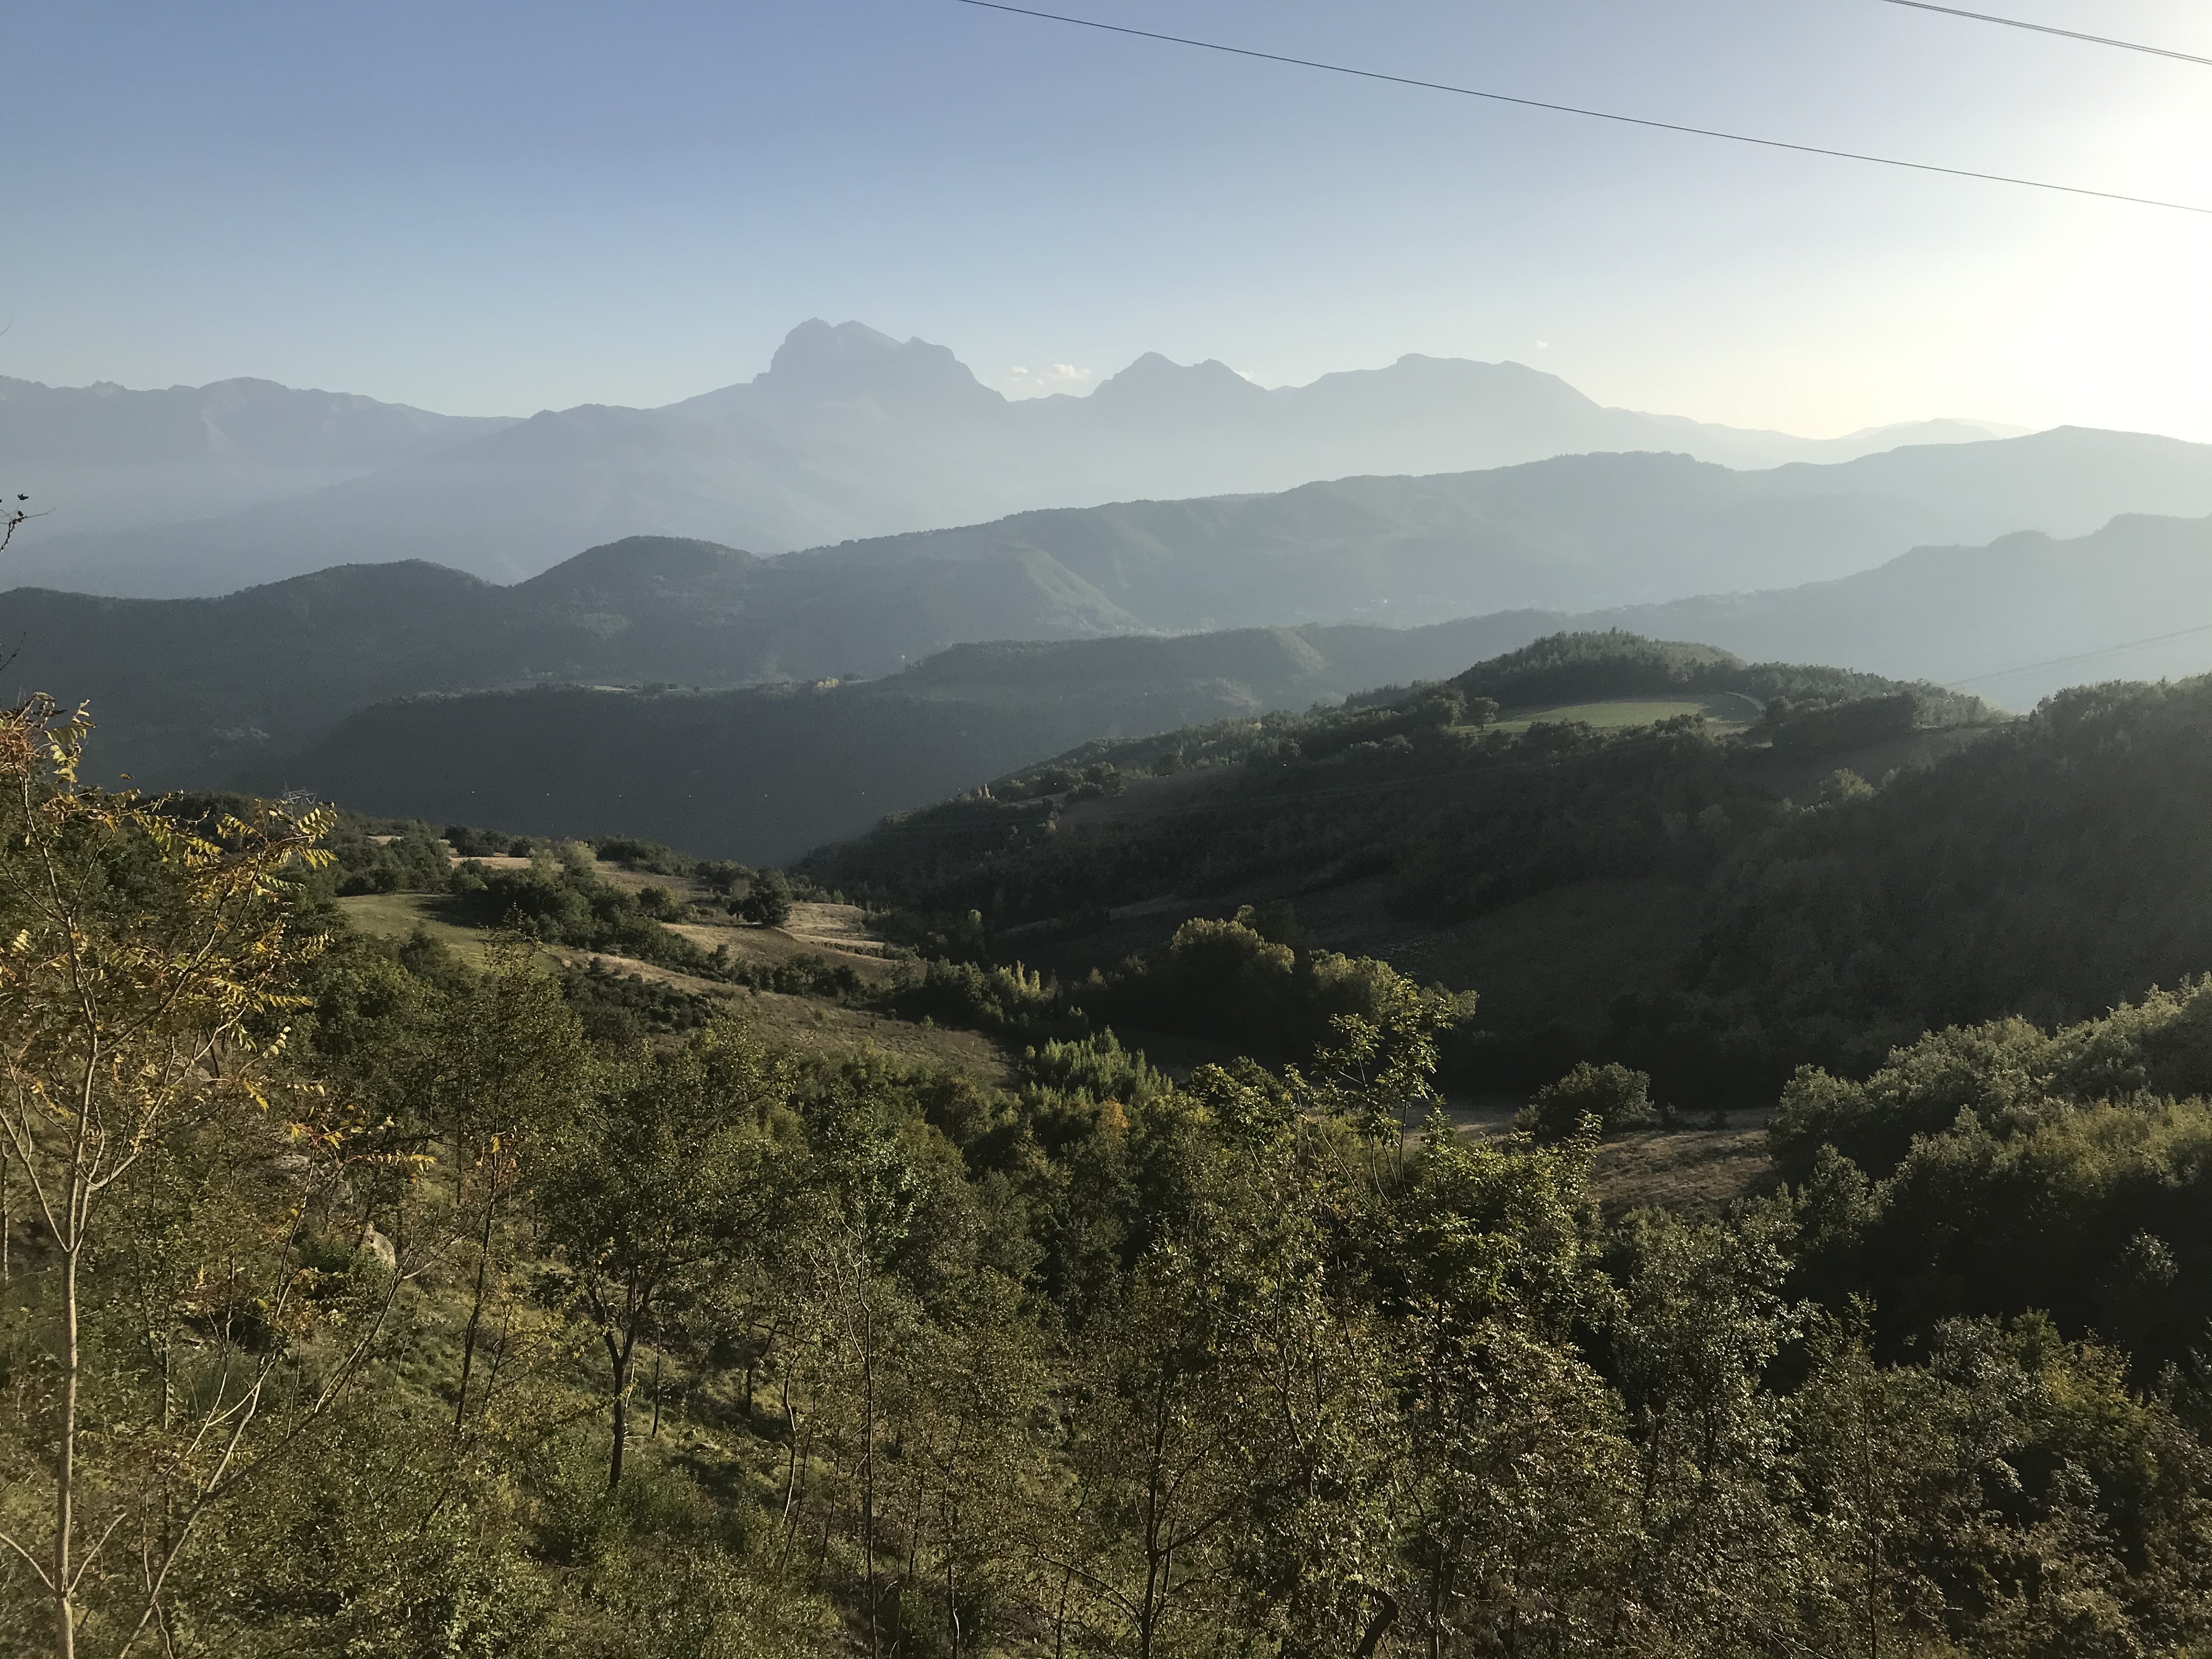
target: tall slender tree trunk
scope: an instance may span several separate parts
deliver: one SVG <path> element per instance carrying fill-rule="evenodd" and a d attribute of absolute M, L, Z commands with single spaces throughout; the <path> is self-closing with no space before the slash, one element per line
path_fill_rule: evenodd
<path fill-rule="evenodd" d="M 611 1330 L 604 1337 L 612 1365 L 611 1444 L 608 1484 L 611 1492 L 617 1487 L 623 1474 L 627 1429 L 627 1398 L 634 1334 L 625 1336 L 618 1344 Z"/>
<path fill-rule="evenodd" d="M 960 1659 L 963 1634 L 958 1614 L 957 1580 L 958 1559 L 958 1513 L 957 1499 L 949 1506 L 945 1556 L 948 1626 L 951 1645 L 951 1659 Z"/>
<path fill-rule="evenodd" d="M 1146 1580 L 1139 1612 L 1139 1659 L 1152 1659 L 1154 1640 L 1164 1595 L 1161 1581 L 1161 1566 L 1166 1553 L 1160 1546 L 1160 1508 L 1164 1500 L 1164 1450 L 1169 1411 L 1167 1381 L 1163 1376 L 1156 1389 L 1155 1418 L 1147 1467 L 1147 1483 L 1145 1500 L 1144 1546 L 1146 1560 Z"/>
<path fill-rule="evenodd" d="M 73 1237 L 64 1253 L 63 1279 L 64 1373 L 56 1490 L 56 1522 L 52 1573 L 57 1630 L 57 1651 L 61 1659 L 74 1659 L 76 1611 L 71 1583 L 74 1515 L 74 1459 L 80 1380 L 78 1271 L 82 1243 Z M 73 1221 L 78 1200 L 72 1176 L 70 1210 Z"/>
<path fill-rule="evenodd" d="M 875 1470 L 872 1308 L 864 1304 L 863 1321 L 864 1441 L 862 1468 L 863 1502 L 863 1556 L 867 1575 L 871 1655 L 880 1655 L 880 1631 L 878 1619 L 878 1592 L 874 1533 L 875 1506 L 874 1477 Z"/>
<path fill-rule="evenodd" d="M 791 1401 L 791 1375 L 787 1367 L 783 1380 L 781 1406 L 786 1425 L 787 1462 L 783 1513 L 787 1532 L 791 1523 L 797 1487 L 800 1455 L 800 1439 L 797 1414 Z"/>
<path fill-rule="evenodd" d="M 491 1248 L 498 1189 L 497 1171 L 495 1164 L 486 1194 L 484 1221 L 479 1248 L 471 1313 L 465 1325 L 454 1427 L 457 1435 L 463 1427 L 469 1392 L 473 1358 L 484 1299 L 488 1267 Z"/>

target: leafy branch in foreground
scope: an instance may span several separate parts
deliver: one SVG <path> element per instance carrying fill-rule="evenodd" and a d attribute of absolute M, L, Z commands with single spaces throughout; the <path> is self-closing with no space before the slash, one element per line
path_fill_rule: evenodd
<path fill-rule="evenodd" d="M 51 1607 L 57 1653 L 71 1656 L 89 1627 L 118 1655 L 161 1624 L 163 1589 L 204 1516 L 335 1399 L 359 1362 L 362 1340 L 320 1353 L 316 1381 L 292 1389 L 281 1426 L 265 1423 L 272 1376 L 313 1348 L 325 1316 L 288 1255 L 313 1193 L 345 1162 L 346 1127 L 320 1088 L 277 1073 L 298 967 L 320 944 L 295 932 L 282 899 L 289 873 L 317 865 L 320 817 L 224 817 L 209 834 L 190 833 L 131 794 L 106 795 L 76 781 L 85 723 L 40 696 L 0 716 L 0 1137 L 26 1194 L 37 1243 L 27 1271 L 52 1282 L 52 1326 L 17 1401 L 33 1431 L 8 1461 L 0 1544 L 35 1576 Z M 137 1340 L 155 1363 L 132 1377 L 86 1339 L 84 1285 L 90 1267 L 110 1262 L 140 1291 Z"/>

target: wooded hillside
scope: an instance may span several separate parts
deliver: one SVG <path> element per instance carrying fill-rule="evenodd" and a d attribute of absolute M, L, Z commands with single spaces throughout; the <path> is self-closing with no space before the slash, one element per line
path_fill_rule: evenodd
<path fill-rule="evenodd" d="M 455 870 L 432 836 L 201 802 L 154 807 L 69 787 L 78 734 L 36 706 L 9 724 L 0 861 L 7 1251 L 0 1343 L 0 1629 L 12 1651 L 766 1659 L 767 1655 L 1638 1654 L 2182 1652 L 2212 1638 L 2212 1458 L 2201 1361 L 2202 991 L 2051 1036 L 2014 1022 L 1932 1036 L 1862 1084 L 1804 1071 L 1783 1098 L 1773 1142 L 1793 1187 L 1713 1216 L 1597 1211 L 1588 1196 L 1601 1135 L 1634 1128 L 1644 1081 L 1621 1067 L 1578 1071 L 1539 1097 L 1526 1138 L 1460 1135 L 1432 1093 L 1435 1048 L 1461 1009 L 1376 963 L 1329 964 L 1277 912 L 1187 936 L 1200 984 L 1227 961 L 1360 988 L 1304 1065 L 1206 1064 L 1171 1079 L 1105 1035 L 1030 1044 L 1005 1085 L 863 1054 L 805 1058 L 764 1047 L 734 1009 L 654 1040 L 602 1026 L 530 954 L 548 926 L 651 927 L 681 903 L 651 882 L 617 904 L 586 852 L 489 852 Z M 467 894 L 543 887 L 509 942 L 463 958 L 427 933 L 382 944 L 339 925 L 319 895 L 388 869 Z M 968 968 L 1014 1012 L 1052 1003 L 1034 976 Z M 695 866 L 636 842 L 602 849 L 667 881 Z"/>

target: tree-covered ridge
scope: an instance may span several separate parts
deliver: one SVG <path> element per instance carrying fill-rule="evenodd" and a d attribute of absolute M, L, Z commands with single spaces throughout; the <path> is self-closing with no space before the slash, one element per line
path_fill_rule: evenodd
<path fill-rule="evenodd" d="M 2212 1639 L 2212 1405 L 2185 1351 L 2204 1212 L 2177 1189 L 2107 1261 L 2097 1253 L 2130 1199 L 2197 1164 L 2191 1054 L 2197 990 L 2056 1036 L 2008 1028 L 1936 1037 L 1863 1087 L 1805 1074 L 1784 1106 L 1783 1134 L 1859 1148 L 1864 1169 L 1818 1151 L 1797 1188 L 1707 1223 L 1593 1209 L 1588 1133 L 1470 1142 L 1438 1115 L 1412 1140 L 1451 1006 L 1401 982 L 1294 1068 L 1239 1062 L 1168 1079 L 1103 1036 L 1033 1044 L 1012 1088 L 865 1058 L 798 1062 L 720 1020 L 674 1041 L 596 1043 L 520 948 L 472 968 L 413 941 L 388 948 L 335 927 L 314 892 L 318 820 L 265 812 L 179 820 L 66 785 L 76 737 L 30 716 L 9 726 L 0 862 L 8 1256 L 0 1264 L 0 1631 L 10 1652 L 734 1659 L 770 1655 L 1389 1656 L 2185 1653 Z M 2007 1257 L 1951 1226 L 1933 1271 L 1888 1278 L 1954 1194 L 2002 1224 L 2081 1243 L 2087 1298 L 2045 1299 L 2039 1256 Z M 1190 939 L 1188 990 L 1282 960 L 1221 929 Z M 1988 1109 L 1887 1158 L 1861 1127 L 1931 1121 L 1953 1099 Z M 1232 928 L 1298 957 L 1291 918 L 1255 912 Z M 1610 1074 L 1546 1096 L 1634 1102 Z"/>
<path fill-rule="evenodd" d="M 1763 981 L 1808 1018 L 1821 1000 L 1844 1021 L 1871 1012 L 1897 984 L 1908 985 L 1922 1025 L 2019 1012 L 2041 1020 L 2077 1019 L 2155 983 L 2172 984 L 2199 969 L 2212 918 L 2200 801 L 2212 781 L 2212 677 L 2154 685 L 2107 684 L 2061 693 L 1979 743 L 1826 816 L 1807 815 L 1782 824 L 1725 883 L 1706 949 L 1711 979 L 1732 988 Z M 1822 987 L 1796 964 L 1815 958 L 1828 964 Z"/>
<path fill-rule="evenodd" d="M 968 939 L 959 949 L 1016 957 L 1064 939 L 1063 959 L 1120 907 L 1157 906 L 1224 919 L 1242 903 L 1280 899 L 1306 908 L 1354 890 L 1369 915 L 1439 931 L 1474 925 L 1518 903 L 1595 883 L 1661 882 L 1717 907 L 1745 860 L 1765 858 L 1787 824 L 1843 811 L 1875 780 L 1903 775 L 1998 728 L 1977 699 L 1824 669 L 1735 665 L 1715 653 L 1615 635 L 1561 636 L 1537 653 L 1444 684 L 1396 689 L 1335 708 L 1203 727 L 1085 749 L 921 812 L 895 817 L 864 841 L 818 854 L 805 866 L 818 879 L 910 912 L 916 939 Z M 1533 1087 L 1578 1058 L 1630 1060 L 1679 1098 L 1757 1098 L 1805 1052 L 1796 1004 L 1736 1006 L 1735 981 L 1692 970 L 1693 931 L 1671 946 L 1682 965 L 1654 964 L 1659 992 L 1628 1006 L 1561 1007 L 1482 1024 L 1449 1050 L 1459 1079 Z M 1686 676 L 1753 684 L 1769 695 L 1765 714 L 1743 728 L 1716 728 L 1694 716 L 1616 730 L 1542 718 L 1520 730 L 1490 725 L 1496 700 L 1468 695 L 1468 685 L 1528 684 L 1531 674 L 1561 695 L 1680 693 Z"/>
<path fill-rule="evenodd" d="M 1484 775 L 1518 777 L 1544 771 L 1556 760 L 1575 755 L 1626 755 L 1652 740 L 1696 733 L 1698 722 L 1664 721 L 1656 729 L 1603 733 L 1565 721 L 1520 734 L 1482 730 L 1495 714 L 1556 703 L 1744 688 L 1774 708 L 1737 746 L 1711 739 L 1717 755 L 1779 746 L 1789 753 L 1814 755 L 1923 728 L 1978 724 L 1993 717 L 1981 700 L 1937 687 L 1814 666 L 1747 664 L 1710 648 L 1615 634 L 1559 635 L 1476 666 L 1449 682 L 1365 692 L 1335 708 L 1220 721 L 1154 735 L 1097 741 L 1000 777 L 981 788 L 915 811 L 891 815 L 876 836 L 817 856 L 815 867 L 872 878 L 887 896 L 925 902 L 933 888 L 925 843 L 979 830 L 987 847 L 993 831 L 1051 820 L 1058 808 L 1124 788 L 1129 779 L 1224 768 L 1223 787 L 1205 799 L 1206 810 L 1232 815 L 1239 799 L 1291 792 L 1343 796 L 1348 771 L 1383 769 L 1376 786 L 1447 784 Z M 1009 921 L 1049 914 L 1049 900 L 1022 896 L 1008 909 Z M 1854 729 L 1844 712 L 1870 719 L 1869 732 Z M 1329 771 L 1304 763 L 1336 763 Z"/>
<path fill-rule="evenodd" d="M 1902 683 L 1879 675 L 1812 665 L 1746 662 L 1731 653 L 1705 644 L 1651 639 L 1615 629 L 1551 635 L 1482 663 L 1454 678 L 1450 684 L 1468 698 L 1488 697 L 1506 709 L 1535 709 L 1613 699 L 1697 692 L 1735 692 L 1762 709 L 1778 702 L 1799 708 L 1818 708 L 1855 701 L 1911 695 L 1920 702 L 1923 724 L 1950 725 L 1982 718 L 1989 712 L 1980 699 L 1925 682 Z"/>
<path fill-rule="evenodd" d="M 1440 929 L 1473 925 L 1529 897 L 1600 882 L 1657 881 L 1695 906 L 1660 982 L 1596 1006 L 1561 1006 L 1510 1028 L 1491 1022 L 1468 1075 L 1533 1087 L 1578 1058 L 1636 1065 L 1680 1103 L 1757 1101 L 1808 1059 L 1858 1075 L 1923 1029 L 2017 1013 L 2046 1023 L 2078 1021 L 2212 963 L 2212 898 L 2198 802 L 2212 787 L 2212 679 L 2069 690 L 2017 720 L 1930 729 L 1937 705 L 1894 687 L 1818 706 L 1808 673 L 1741 736 L 1723 738 L 1681 722 L 1613 733 L 1542 722 L 1518 736 L 1455 725 L 1447 690 L 1412 691 L 1373 706 L 1181 735 L 1017 776 L 1012 786 L 890 823 L 868 841 L 817 859 L 817 874 L 945 918 L 973 910 L 1002 928 L 1052 917 L 1064 934 L 1107 909 L 1175 896 L 1195 912 L 1281 895 L 1306 908 L 1353 882 L 1382 910 Z M 1179 744 L 1214 747 L 1218 783 L 1139 811 L 1148 756 L 1173 761 Z M 1028 789 L 1070 778 L 1131 793 L 1109 813 Z M 1035 934 L 1011 933 L 999 948 L 1018 953 Z"/>

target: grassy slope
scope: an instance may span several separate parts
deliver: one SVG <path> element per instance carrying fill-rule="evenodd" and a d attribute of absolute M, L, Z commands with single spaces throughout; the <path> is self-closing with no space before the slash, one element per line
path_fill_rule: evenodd
<path fill-rule="evenodd" d="M 1591 1176 L 1591 1194 L 1609 1213 L 1654 1206 L 1691 1213 L 1718 1216 L 1736 1199 L 1775 1190 L 1780 1180 L 1769 1155 L 1764 1127 L 1648 1131 L 1627 1135 L 1601 1147 Z"/>
<path fill-rule="evenodd" d="M 993 1042 L 974 1033 L 915 1024 L 822 1000 L 735 988 L 617 956 L 552 946 L 544 953 L 550 960 L 581 964 L 596 957 L 617 972 L 731 1002 L 739 1007 L 766 1042 L 795 1051 L 828 1054 L 882 1051 L 905 1065 L 951 1066 L 998 1085 L 1010 1078 L 1005 1057 Z M 865 978 L 884 978 L 890 965 L 875 955 L 824 948 L 814 929 L 826 925 L 825 911 L 859 913 L 853 907 L 794 906 L 795 934 L 784 929 L 682 924 L 676 929 L 707 948 L 727 943 L 734 954 L 774 964 L 810 953 L 852 965 Z M 440 920 L 431 895 L 398 893 L 349 897 L 337 901 L 354 926 L 374 936 L 403 938 L 421 926 L 472 962 L 482 959 L 486 933 Z M 690 884 L 660 877 L 640 876 L 601 864 L 602 878 L 632 888 L 657 884 L 684 890 Z"/>
<path fill-rule="evenodd" d="M 1674 699 L 1615 699 L 1526 710 L 1509 710 L 1495 723 L 1497 729 L 1518 732 L 1538 722 L 1583 722 L 1604 730 L 1624 729 L 1689 714 L 1702 714 L 1717 729 L 1737 729 L 1748 725 L 1759 714 L 1756 707 L 1741 696 L 1723 693 Z"/>
<path fill-rule="evenodd" d="M 455 925 L 439 917 L 429 895 L 401 892 L 349 896 L 336 901 L 354 927 L 373 937 L 404 939 L 420 927 L 473 964 L 481 962 L 488 940 L 483 930 Z"/>

